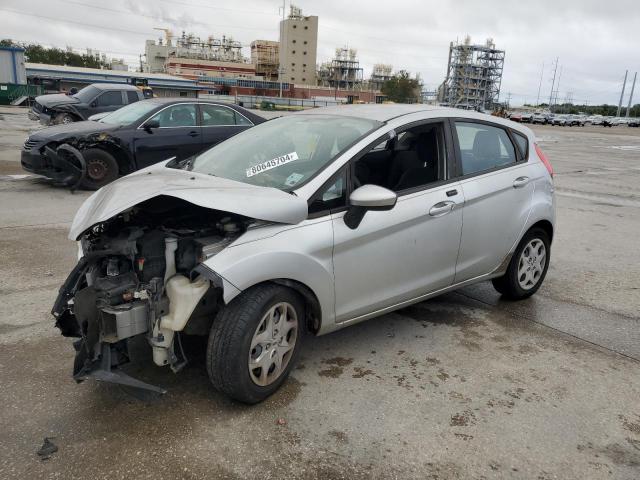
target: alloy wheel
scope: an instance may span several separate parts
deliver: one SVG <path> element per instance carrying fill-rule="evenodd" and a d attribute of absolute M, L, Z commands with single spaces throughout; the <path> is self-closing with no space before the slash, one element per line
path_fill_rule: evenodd
<path fill-rule="evenodd" d="M 527 243 L 522 252 L 519 260 L 518 269 L 518 282 L 521 288 L 525 290 L 529 290 L 535 287 L 541 279 L 546 263 L 546 249 L 542 240 L 535 238 Z"/>
<path fill-rule="evenodd" d="M 276 381 L 285 370 L 293 353 L 298 335 L 298 321 L 297 314 L 293 306 L 285 301 L 271 307 L 261 319 L 251 341 L 248 363 L 250 376 L 253 382 L 260 386 L 266 386 Z"/>

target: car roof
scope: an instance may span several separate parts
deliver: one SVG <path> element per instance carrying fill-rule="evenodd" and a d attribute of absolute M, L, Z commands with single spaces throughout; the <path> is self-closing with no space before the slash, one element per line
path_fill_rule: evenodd
<path fill-rule="evenodd" d="M 138 90 L 138 88 L 132 85 L 120 83 L 95 83 L 90 85 L 101 90 L 111 90 L 115 89 L 120 90 Z"/>
<path fill-rule="evenodd" d="M 223 101 L 189 97 L 154 97 L 143 101 L 156 103 L 159 105 L 173 103 L 209 103 L 219 105 L 227 106 L 233 108 L 243 108 L 238 105 L 229 102 Z"/>
<path fill-rule="evenodd" d="M 527 134 L 533 135 L 530 129 L 513 121 L 469 110 L 421 104 L 349 104 L 336 106 L 315 108 L 295 113 L 294 115 L 332 115 L 353 117 L 380 121 L 385 122 L 407 115 L 421 113 L 424 119 L 445 117 L 480 120 L 496 123 Z"/>
<path fill-rule="evenodd" d="M 385 122 L 401 116 L 418 112 L 425 112 L 436 109 L 443 110 L 442 108 L 421 104 L 348 104 L 328 107 L 316 108 L 297 113 L 299 115 L 313 114 L 334 115 L 355 117 Z"/>

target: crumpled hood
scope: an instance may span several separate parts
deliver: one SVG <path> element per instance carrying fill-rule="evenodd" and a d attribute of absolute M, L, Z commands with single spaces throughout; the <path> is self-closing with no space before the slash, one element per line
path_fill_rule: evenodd
<path fill-rule="evenodd" d="M 77 240 L 89 228 L 98 223 L 105 221 L 126 210 L 144 201 L 161 195 L 172 196 L 202 207 L 233 213 L 260 220 L 291 224 L 297 224 L 306 218 L 308 213 L 307 202 L 301 198 L 274 188 L 261 187 L 199 173 L 165 167 L 166 162 L 162 162 L 124 177 L 98 190 L 85 201 L 77 212 L 72 224 L 69 235 L 70 240 Z"/>
<path fill-rule="evenodd" d="M 50 108 L 59 105 L 65 104 L 80 103 L 78 99 L 72 96 L 63 94 L 50 94 L 46 95 L 38 96 L 35 99 L 36 102 L 46 107 Z"/>
<path fill-rule="evenodd" d="M 92 121 L 82 121 L 66 124 L 56 125 L 39 130 L 30 135 L 30 139 L 35 140 L 46 140 L 50 141 L 55 140 L 62 140 L 71 137 L 80 136 L 96 133 L 111 131 L 118 129 L 118 125 L 104 123 Z"/>

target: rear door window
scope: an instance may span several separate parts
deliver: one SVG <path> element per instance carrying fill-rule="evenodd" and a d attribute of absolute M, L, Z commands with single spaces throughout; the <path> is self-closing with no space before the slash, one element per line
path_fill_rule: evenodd
<path fill-rule="evenodd" d="M 127 91 L 127 100 L 129 104 L 139 101 L 138 91 Z"/>
<path fill-rule="evenodd" d="M 202 120 L 202 126 L 223 126 L 236 125 L 236 119 L 234 110 L 222 106 L 207 104 L 201 104 Z"/>
<path fill-rule="evenodd" d="M 121 91 L 106 91 L 100 95 L 97 99 L 97 106 L 108 106 L 123 105 L 123 100 Z"/>
<path fill-rule="evenodd" d="M 485 171 L 515 163 L 517 159 L 515 148 L 508 135 L 504 129 L 484 124 L 467 122 L 456 122 L 455 126 L 460 152 L 462 175 L 467 175 Z"/>

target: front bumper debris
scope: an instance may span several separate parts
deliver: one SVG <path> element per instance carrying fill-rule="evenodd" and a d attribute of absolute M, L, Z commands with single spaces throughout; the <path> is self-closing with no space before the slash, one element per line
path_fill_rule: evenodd
<path fill-rule="evenodd" d="M 119 357 L 122 353 L 118 351 L 117 346 L 107 343 L 100 343 L 100 353 L 97 360 L 91 362 L 87 362 L 77 371 L 74 370 L 73 378 L 79 383 L 87 379 L 92 378 L 98 381 L 112 383 L 128 387 L 139 389 L 161 395 L 165 394 L 166 390 L 160 387 L 152 385 L 132 377 L 120 370 L 114 368 L 121 363 Z M 80 340 L 74 343 L 78 351 L 79 356 L 83 347 L 84 340 Z"/>
<path fill-rule="evenodd" d="M 64 336 L 79 338 L 73 344 L 76 351 L 73 370 L 73 378 L 79 383 L 89 378 L 139 389 L 157 394 L 165 394 L 166 390 L 131 377 L 117 367 L 129 361 L 127 342 L 117 341 L 122 337 L 127 338 L 142 333 L 141 321 L 133 322 L 125 318 L 120 320 L 116 314 L 108 322 L 110 326 L 106 326 L 103 318 L 99 318 L 99 311 L 96 307 L 96 291 L 90 287 L 78 290 L 86 274 L 98 258 L 106 252 L 102 251 L 99 255 L 86 255 L 81 258 L 60 289 L 51 312 L 56 319 L 56 325 Z M 133 307 L 134 313 L 130 318 L 140 317 L 141 306 L 146 312 L 146 305 L 140 302 Z M 68 306 L 72 300 L 75 310 L 72 314 Z"/>
<path fill-rule="evenodd" d="M 79 150 L 67 144 L 62 144 L 55 149 L 45 146 L 42 153 L 36 149 L 27 150 L 23 149 L 21 152 L 21 164 L 23 169 L 29 172 L 42 175 L 53 180 L 59 184 L 70 187 L 72 191 L 77 189 L 86 176 L 86 163 L 82 154 Z"/>

